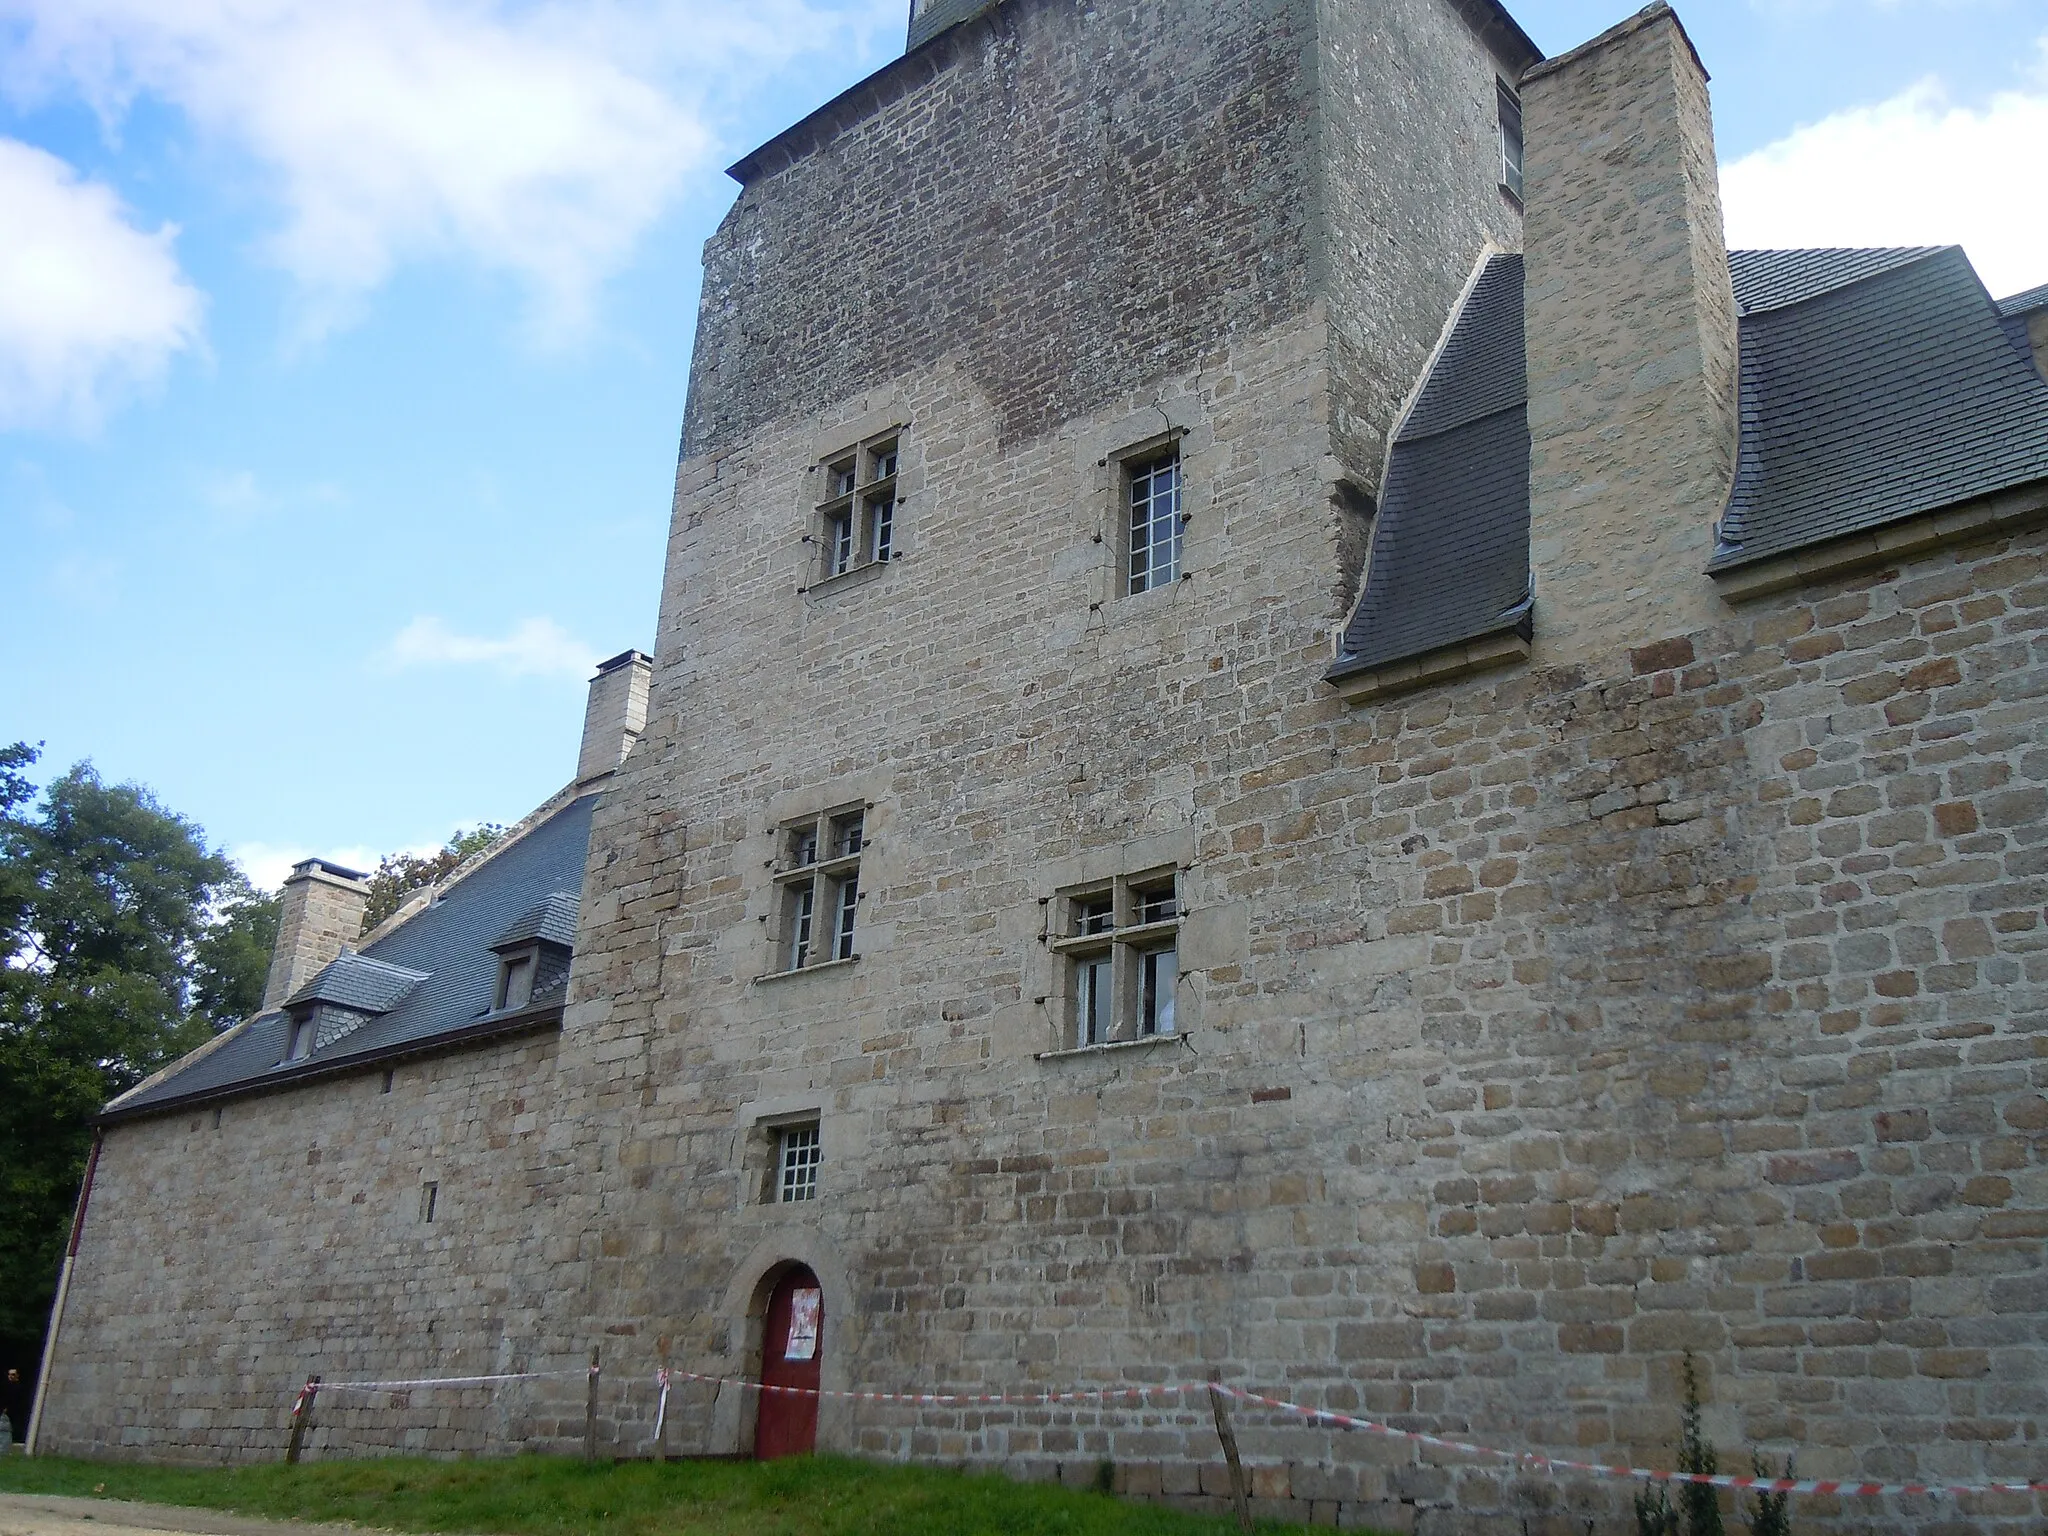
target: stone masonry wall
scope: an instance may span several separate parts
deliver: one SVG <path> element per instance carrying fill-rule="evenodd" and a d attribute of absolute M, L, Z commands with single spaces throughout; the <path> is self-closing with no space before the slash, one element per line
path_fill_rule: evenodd
<path fill-rule="evenodd" d="M 542 1332 L 546 1291 L 578 1284 L 584 1256 L 563 1190 L 567 1136 L 554 1090 L 555 1038 L 531 1036 L 395 1065 L 389 1093 L 380 1069 L 296 1089 L 209 1107 L 108 1128 L 52 1375 L 41 1450 L 58 1454 L 217 1461 L 281 1457 L 293 1394 L 312 1372 L 340 1381 L 573 1367 L 593 1341 L 583 1334 L 558 1342 Z M 392 1397 L 323 1397 L 317 1407 L 309 1454 L 508 1452 L 558 1431 L 533 1387 Z M 422 1220 L 424 1182 L 438 1184 L 433 1222 Z M 581 1434 L 580 1380 L 573 1424 L 564 1434 Z"/>
<path fill-rule="evenodd" d="M 695 667 L 657 681 L 653 750 L 601 826 L 565 1068 L 617 1086 L 592 1324 L 675 1336 L 692 1369 L 746 1372 L 757 1283 L 785 1258 L 810 1263 L 827 1286 L 826 1385 L 977 1390 L 1224 1377 L 1411 1426 L 1609 1459 L 1667 1459 L 1681 1351 L 1697 1351 L 1726 1460 L 1757 1443 L 1822 1476 L 1969 1479 L 2027 1476 L 2044 1419 L 2043 926 L 2043 541 L 2033 534 L 1758 603 L 1723 625 L 1590 666 L 1512 672 L 1346 714 L 1317 682 L 1321 653 L 1279 601 L 1201 578 L 1157 614 L 1080 617 L 1018 633 L 1022 598 L 1049 578 L 1002 549 L 980 629 L 965 610 L 871 622 L 884 597 L 808 607 L 779 644 L 692 648 L 762 592 L 692 585 L 679 636 Z M 1040 898 L 1092 858 L 1147 866 L 1183 849 L 1189 910 L 1178 1042 L 1048 1060 L 1053 965 L 1036 941 Z M 1269 1509 L 1426 1532 L 1585 1529 L 1574 1503 L 1620 1530 L 1611 1489 L 1557 1489 L 1425 1466 L 1380 1443 L 1256 1419 L 1240 1429 Z M 826 1443 L 1087 1480 L 1108 1460 L 1125 1490 L 1200 1501 L 1219 1492 L 1214 1439 L 1198 1403 L 1189 1412 L 839 1409 Z M 765 983 L 768 828 L 851 790 L 876 802 L 859 963 Z M 815 1206 L 760 1205 L 757 1116 L 818 1107 L 828 1159 Z M 674 570 L 734 547 L 759 471 L 737 457 L 695 467 Z M 1957 1529 L 1940 1510 L 1805 1499 L 1802 1518 L 1838 1530 Z M 1292 418 L 1249 355 L 1200 380 L 1264 432 Z M 745 1434 L 739 1405 L 705 1390 L 683 1402 L 681 1434 L 724 1450 Z M 970 473 L 976 432 L 940 417 L 933 434 L 961 452 L 954 501 L 1001 510 L 1005 495 Z M 1313 478 L 1270 453 L 1245 480 L 1280 500 Z M 2031 1530 L 2031 1500 L 1970 1508 L 1971 1530 Z M 1015 491 L 1056 509 L 1059 458 Z M 674 730 L 677 715 L 734 721 L 727 736 Z M 795 440 L 761 444 L 767 462 L 799 460 Z"/>
<path fill-rule="evenodd" d="M 1082 7 L 1068 0 L 1006 4 L 892 68 L 929 74 L 871 108 L 851 109 L 826 144 L 745 188 L 705 252 L 704 288 L 684 439 L 687 457 L 725 451 L 765 424 L 829 409 L 872 384 L 951 358 L 994 407 L 1003 439 L 1027 439 L 1198 362 L 1217 345 L 1300 315 L 1335 283 L 1366 302 L 1345 305 L 1345 442 L 1363 484 L 1376 482 L 1385 428 L 1488 232 L 1511 243 L 1517 222 L 1501 203 L 1489 57 L 1446 0 L 1388 0 L 1320 9 L 1304 0 L 1155 1 Z"/>

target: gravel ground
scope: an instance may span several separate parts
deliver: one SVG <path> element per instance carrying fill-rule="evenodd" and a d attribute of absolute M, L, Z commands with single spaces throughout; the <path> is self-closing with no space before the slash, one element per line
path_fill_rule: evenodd
<path fill-rule="evenodd" d="M 161 1536 L 165 1533 L 189 1533 L 199 1536 L 360 1536 L 361 1527 L 264 1520 L 208 1510 L 111 1500 L 55 1496 L 0 1494 L 0 1536 Z"/>

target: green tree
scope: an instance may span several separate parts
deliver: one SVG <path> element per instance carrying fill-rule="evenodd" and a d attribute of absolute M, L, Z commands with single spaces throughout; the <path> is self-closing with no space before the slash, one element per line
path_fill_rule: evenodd
<path fill-rule="evenodd" d="M 193 1008 L 218 1033 L 259 1011 L 275 943 L 282 905 L 279 895 L 259 892 L 238 872 L 216 893 L 212 921 L 193 946 L 191 1000 Z"/>
<path fill-rule="evenodd" d="M 438 883 L 470 857 L 498 843 L 507 829 L 499 824 L 483 823 L 466 831 L 459 828 L 436 854 L 421 856 L 403 852 L 385 856 L 369 879 L 370 892 L 366 906 L 363 929 L 366 933 L 397 912 L 409 895 Z"/>
<path fill-rule="evenodd" d="M 27 773 L 39 754 L 22 742 L 0 750 L 0 1348 L 7 1364 L 33 1368 L 97 1111 L 107 1100 L 208 1037 L 208 1020 L 190 1008 L 193 956 L 207 934 L 214 901 L 239 878 L 232 864 L 207 848 L 200 831 L 135 785 L 106 785 L 87 763 L 52 781 L 36 804 Z"/>

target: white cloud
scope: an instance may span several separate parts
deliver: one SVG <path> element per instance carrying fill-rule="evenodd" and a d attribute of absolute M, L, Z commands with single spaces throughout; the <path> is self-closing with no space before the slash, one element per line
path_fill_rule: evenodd
<path fill-rule="evenodd" d="M 618 267 L 713 143 L 696 103 L 805 48 L 825 47 L 855 26 L 811 11 L 807 0 L 697 0 L 687 7 L 650 0 L 555 0 L 535 5 L 485 0 L 0 0 L 0 19 L 22 23 L 4 79 L 17 96 L 82 93 L 113 129 L 139 95 L 177 106 L 211 142 L 261 166 L 282 210 L 265 249 L 303 287 L 313 334 L 346 319 L 401 262 L 457 258 L 514 277 L 527 289 L 542 334 L 558 338 L 578 328 L 597 284 Z"/>
<path fill-rule="evenodd" d="M 1979 109 L 1952 103 L 1938 80 L 1928 79 L 1877 105 L 1845 111 L 1804 127 L 1722 169 L 1722 186 L 1730 246 L 1963 245 L 1992 294 L 1999 296 L 2048 281 L 2048 200 L 2042 197 L 2041 149 L 2048 144 L 2048 38 L 2042 38 L 2041 88 L 1999 93 Z"/>
<path fill-rule="evenodd" d="M 571 636 L 550 618 L 524 619 L 502 638 L 458 634 L 437 616 L 416 617 L 395 636 L 381 657 L 393 669 L 451 665 L 483 665 L 513 677 L 527 676 L 587 678 L 598 659 L 596 650 Z"/>
<path fill-rule="evenodd" d="M 367 873 L 376 870 L 380 855 L 360 846 L 335 849 L 312 849 L 301 846 L 249 842 L 230 846 L 225 852 L 259 890 L 275 892 L 296 864 L 310 857 L 321 857 L 347 868 Z M 401 851 L 423 853 L 438 850 L 440 843 L 431 846 Z"/>
<path fill-rule="evenodd" d="M 92 429 L 119 398 L 160 378 L 171 356 L 198 343 L 203 298 L 183 277 L 171 248 L 176 229 L 167 225 L 152 233 L 137 228 L 110 187 L 82 179 L 65 161 L 19 141 L 0 137 L 0 203 L 6 229 L 0 240 L 0 428 Z"/>

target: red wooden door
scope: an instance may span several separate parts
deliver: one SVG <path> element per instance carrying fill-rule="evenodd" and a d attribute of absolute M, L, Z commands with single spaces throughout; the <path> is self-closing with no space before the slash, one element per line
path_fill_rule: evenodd
<path fill-rule="evenodd" d="M 815 1447 L 823 1324 L 821 1290 L 814 1274 L 800 1265 L 782 1276 L 771 1295 L 765 1319 L 762 1380 L 764 1387 L 803 1388 L 801 1392 L 760 1391 L 755 1441 L 757 1460 L 812 1453 Z"/>

